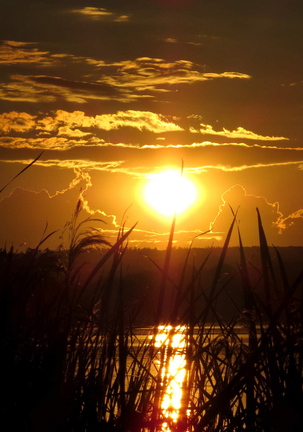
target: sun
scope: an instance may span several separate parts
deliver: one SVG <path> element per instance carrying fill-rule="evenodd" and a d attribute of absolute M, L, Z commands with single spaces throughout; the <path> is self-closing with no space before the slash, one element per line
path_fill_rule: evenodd
<path fill-rule="evenodd" d="M 170 170 L 162 172 L 156 174 L 152 174 L 147 177 L 150 181 L 145 188 L 145 198 L 147 202 L 159 212 L 168 216 L 178 213 L 179 214 L 189 207 L 196 200 L 196 190 L 194 186 L 186 177 L 182 176 L 179 170 Z"/>

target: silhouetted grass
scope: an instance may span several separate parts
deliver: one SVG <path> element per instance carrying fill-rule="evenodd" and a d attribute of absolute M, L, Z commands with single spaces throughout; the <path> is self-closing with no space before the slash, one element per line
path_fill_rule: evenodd
<path fill-rule="evenodd" d="M 69 238 L 69 248 L 55 252 L 38 250 L 50 235 L 45 233 L 36 249 L 21 255 L 12 248 L 0 250 L 1 276 L 0 328 L 2 365 L 1 376 L 3 401 L 1 411 L 3 424 L 8 420 L 12 430 L 85 432 L 100 431 L 155 431 L 171 421 L 162 414 L 161 401 L 170 383 L 169 375 L 162 376 L 162 371 L 167 369 L 167 360 L 173 353 L 172 341 L 178 325 L 186 328 L 186 374 L 179 420 L 168 425 L 172 431 L 302 431 L 303 311 L 302 300 L 303 270 L 299 269 L 294 283 L 289 280 L 279 251 L 275 249 L 279 272 L 276 275 L 258 209 L 260 267 L 246 259 L 239 228 L 239 254 L 238 275 L 232 274 L 223 277 L 230 239 L 237 221 L 235 212 L 210 285 L 205 280 L 205 268 L 212 250 L 200 264 L 191 258 L 190 246 L 178 281 L 174 280 L 170 267 L 175 221 L 174 217 L 163 265 L 156 263 L 155 272 L 159 272 L 159 287 L 155 309 L 150 311 L 154 324 L 144 339 L 139 335 L 136 321 L 142 302 L 130 303 L 125 286 L 124 258 L 128 250 L 127 240 L 136 225 L 127 230 L 123 225 L 115 243 L 111 246 L 95 228 L 86 226 L 103 222 L 90 218 L 78 223 L 81 206 L 80 199 L 72 219 L 64 229 Z M 99 248 L 100 258 L 88 275 L 78 258 L 89 248 Z M 229 287 L 236 275 L 241 278 L 244 308 L 239 309 L 229 292 Z M 168 345 L 154 346 L 159 324 L 172 326 L 167 335 Z M 221 316 L 218 306 L 221 297 L 229 300 L 234 309 L 233 315 L 227 319 Z"/>

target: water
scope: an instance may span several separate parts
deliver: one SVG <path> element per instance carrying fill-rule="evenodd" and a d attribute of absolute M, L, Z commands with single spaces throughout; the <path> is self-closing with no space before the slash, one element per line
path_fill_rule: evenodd
<path fill-rule="evenodd" d="M 155 430 L 165 432 L 176 430 L 191 431 L 191 424 L 197 424 L 197 412 L 200 419 L 203 415 L 205 405 L 215 397 L 225 385 L 225 378 L 230 381 L 238 366 L 234 367 L 237 360 L 238 347 L 246 349 L 248 342 L 248 335 L 246 329 L 239 326 L 230 333 L 217 327 L 194 328 L 192 332 L 185 326 L 174 327 L 168 325 L 155 328 L 144 328 L 132 329 L 130 334 L 124 329 L 123 343 L 127 349 L 124 354 L 120 349 L 119 335 L 115 336 L 112 347 L 112 354 L 108 357 L 107 343 L 99 345 L 97 341 L 93 344 L 100 347 L 100 358 L 103 362 L 103 369 L 99 369 L 98 354 L 93 364 L 93 372 L 102 374 L 101 381 L 105 376 L 104 371 L 110 372 L 105 383 L 107 387 L 103 402 L 99 405 L 105 409 L 104 417 L 107 422 L 112 418 L 119 418 L 123 411 L 122 396 L 125 400 L 124 405 L 139 417 L 146 430 Z M 233 406 L 233 411 L 245 402 L 241 395 Z M 91 364 L 85 366 L 87 379 L 89 379 L 91 368 Z M 87 347 L 91 346 L 94 339 L 90 338 L 89 343 L 81 345 Z M 241 363 L 243 357 L 239 357 Z"/>
<path fill-rule="evenodd" d="M 155 398 L 157 404 L 157 390 L 158 392 L 158 417 L 162 422 L 160 431 L 169 432 L 177 427 L 187 430 L 185 425 L 192 414 L 190 407 L 189 393 L 191 392 L 191 397 L 199 406 L 200 388 L 194 389 L 195 385 L 190 379 L 204 380 L 203 392 L 211 398 L 214 393 L 214 389 L 220 385 L 220 381 L 229 371 L 226 360 L 232 364 L 233 360 L 228 359 L 228 348 L 230 344 L 238 343 L 242 347 L 248 345 L 248 334 L 246 329 L 238 326 L 233 333 L 233 339 L 223 336 L 222 329 L 214 327 L 204 329 L 205 340 L 201 339 L 202 336 L 198 328 L 194 329 L 191 342 L 188 330 L 185 326 L 172 327 L 168 325 L 159 327 L 156 332 L 149 329 L 141 330 L 137 336 L 139 345 L 146 338 L 146 333 L 151 344 L 155 349 L 157 354 L 155 358 L 152 371 L 159 381 Z M 219 348 L 222 343 L 222 351 L 218 350 L 217 354 L 207 350 L 201 356 L 201 361 L 200 376 L 192 369 L 193 360 L 190 355 L 194 350 L 190 342 L 196 343 L 201 346 L 209 344 L 217 338 Z M 203 365 L 212 364 L 213 356 L 218 356 L 213 363 L 213 370 L 208 371 L 203 379 Z"/>

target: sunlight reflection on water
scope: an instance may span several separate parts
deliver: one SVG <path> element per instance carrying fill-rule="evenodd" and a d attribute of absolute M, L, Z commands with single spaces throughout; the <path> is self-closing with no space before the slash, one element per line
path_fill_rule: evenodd
<path fill-rule="evenodd" d="M 167 419 L 168 423 L 163 424 L 162 430 L 167 432 L 171 430 L 168 424 L 172 422 L 175 423 L 179 420 L 180 411 L 182 404 L 183 388 L 185 383 L 186 373 L 186 358 L 185 354 L 186 344 L 186 326 L 179 326 L 174 328 L 171 326 L 159 326 L 155 341 L 155 346 L 158 348 L 165 348 L 162 364 L 159 360 L 159 365 L 161 369 L 162 389 L 161 408 L 163 417 Z"/>

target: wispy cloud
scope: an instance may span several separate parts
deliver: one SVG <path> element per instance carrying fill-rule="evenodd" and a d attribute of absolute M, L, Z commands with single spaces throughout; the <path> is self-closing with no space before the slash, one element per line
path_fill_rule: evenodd
<path fill-rule="evenodd" d="M 28 138 L 18 137 L 7 136 L 3 137 L 0 137 L 0 146 L 8 148 L 23 149 L 21 148 L 29 149 L 58 150 L 58 151 L 70 149 L 77 146 L 84 146 L 89 142 L 85 139 L 75 139 L 57 136 L 53 137 L 42 137 L 34 138 L 26 137 Z"/>
<path fill-rule="evenodd" d="M 129 20 L 129 16 L 127 15 L 119 15 L 111 12 L 104 8 L 90 7 L 85 7 L 81 9 L 75 9 L 71 10 L 71 13 L 75 13 L 86 16 L 87 17 L 94 20 L 99 20 L 110 19 L 111 21 L 118 22 L 124 22 Z"/>
<path fill-rule="evenodd" d="M 202 172 L 206 172 L 210 170 L 217 170 L 225 172 L 239 172 L 250 169 L 254 169 L 274 167 L 291 166 L 300 165 L 303 161 L 299 160 L 300 161 L 293 161 L 265 163 L 249 164 L 233 166 L 229 166 L 221 164 L 205 165 L 191 168 L 187 168 L 188 172 L 197 174 Z"/>
<path fill-rule="evenodd" d="M 113 73 L 109 76 L 105 75 L 100 81 L 119 88 L 124 87 L 135 88 L 139 91 L 171 91 L 170 87 L 177 85 L 190 84 L 195 82 L 199 82 L 216 79 L 251 79 L 250 75 L 238 72 L 204 73 L 204 67 L 187 60 L 178 60 L 174 62 L 168 62 L 163 59 L 156 58 L 142 57 L 132 61 L 124 61 L 114 64 L 118 67 L 115 74 Z"/>
<path fill-rule="evenodd" d="M 64 136 L 80 138 L 91 135 L 91 132 L 84 132 L 78 129 L 71 129 L 71 128 L 67 126 L 62 126 L 64 127 L 59 127 L 58 132 L 58 136 Z"/>
<path fill-rule="evenodd" d="M 48 66 L 54 63 L 54 60 L 51 59 L 48 51 L 41 51 L 37 48 L 33 47 L 34 43 L 11 41 L 5 40 L 0 42 L 0 64 L 38 64 L 41 66 Z"/>
<path fill-rule="evenodd" d="M 242 127 L 238 127 L 236 130 L 230 131 L 224 128 L 222 131 L 215 131 L 211 125 L 200 123 L 201 128 L 197 130 L 190 128 L 190 132 L 197 133 L 215 135 L 219 136 L 223 136 L 227 138 L 238 139 L 249 139 L 269 141 L 288 140 L 288 138 L 284 137 L 266 136 L 260 135 L 246 129 Z"/>
<path fill-rule="evenodd" d="M 95 19 L 98 18 L 98 19 L 104 17 L 112 16 L 113 14 L 105 9 L 106 8 L 89 7 L 85 7 L 81 9 L 74 9 L 70 12 L 85 15 L 86 15 Z"/>
<path fill-rule="evenodd" d="M 28 64 L 34 67 L 66 66 L 68 64 L 82 63 L 83 65 L 88 64 L 99 67 L 106 64 L 101 60 L 97 60 L 66 53 L 53 53 L 47 50 L 42 50 L 37 47 L 39 43 L 31 42 L 16 41 L 4 40 L 0 42 L 0 64 L 11 65 L 18 65 L 20 66 Z"/>
<path fill-rule="evenodd" d="M 20 73 L 11 75 L 9 81 L 0 83 L 0 97 L 4 100 L 37 103 L 52 103 L 64 100 L 75 103 L 85 103 L 91 100 L 102 100 L 126 102 L 136 101 L 142 98 L 154 98 L 159 95 L 175 91 L 177 86 L 217 79 L 251 79 L 249 75 L 238 72 L 206 73 L 204 66 L 185 60 L 177 60 L 172 63 L 160 58 L 142 57 L 132 60 L 126 60 L 118 62 L 107 62 L 95 58 L 83 57 L 65 53 L 53 53 L 41 50 L 32 43 L 12 41 L 2 41 L 0 45 L 0 62 L 11 65 L 16 64 L 30 64 L 36 67 L 56 66 L 65 68 L 67 63 L 70 67 L 74 64 L 80 65 L 85 73 L 85 79 L 81 74 L 77 80 L 72 80 L 57 76 L 36 74 L 26 75 Z M 115 21 L 128 21 L 127 15 L 117 16 L 104 9 L 87 7 L 76 12 L 91 17 L 110 17 Z"/>
<path fill-rule="evenodd" d="M 280 233 L 282 233 L 282 231 L 294 225 L 295 221 L 299 219 L 303 220 L 303 209 L 299 209 L 288 216 L 284 216 L 281 214 L 277 221 L 276 220 L 275 224 L 279 229 Z"/>
<path fill-rule="evenodd" d="M 74 81 L 52 76 L 40 75 L 33 75 L 29 76 L 19 75 L 13 75 L 10 82 L 0 86 L 0 97 L 5 100 L 14 101 L 21 101 L 34 103 L 43 102 L 59 102 L 63 100 L 75 103 L 85 103 L 89 100 L 118 100 L 121 102 L 127 102 L 137 98 L 126 90 L 122 91 L 112 86 L 105 83 L 101 83 L 82 81 Z"/>

